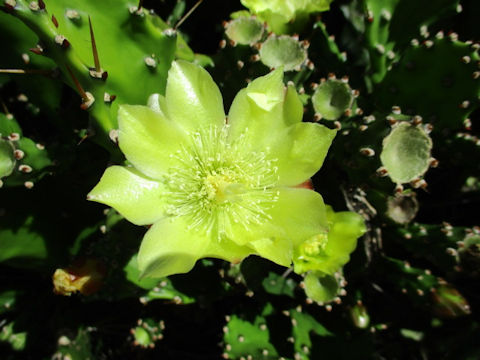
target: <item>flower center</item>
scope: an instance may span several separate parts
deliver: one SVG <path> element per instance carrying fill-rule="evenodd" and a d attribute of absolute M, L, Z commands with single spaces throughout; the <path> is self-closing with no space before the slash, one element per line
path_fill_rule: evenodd
<path fill-rule="evenodd" d="M 278 180 L 276 161 L 268 156 L 268 152 L 253 152 L 249 150 L 245 142 L 245 135 L 239 137 L 234 141 L 228 140 L 228 124 L 221 128 L 210 127 L 191 134 L 191 145 L 184 147 L 172 156 L 178 160 L 178 166 L 171 169 L 164 181 L 168 189 L 168 200 L 167 214 L 171 216 L 186 216 L 189 228 L 214 234 L 221 238 L 230 234 L 232 226 L 239 225 L 247 229 L 253 224 L 260 224 L 269 219 L 268 211 L 278 199 L 278 194 L 274 187 Z"/>
<path fill-rule="evenodd" d="M 239 197 L 237 196 L 246 193 L 245 185 L 240 183 L 232 183 L 230 178 L 226 176 L 222 175 L 207 175 L 204 181 L 204 185 L 207 193 L 208 200 L 213 200 L 220 204 L 228 201 L 232 202 Z"/>

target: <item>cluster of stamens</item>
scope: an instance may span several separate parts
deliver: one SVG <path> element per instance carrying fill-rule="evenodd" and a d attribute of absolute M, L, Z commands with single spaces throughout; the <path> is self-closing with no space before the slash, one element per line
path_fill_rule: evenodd
<path fill-rule="evenodd" d="M 247 151 L 246 138 L 246 133 L 233 140 L 229 139 L 228 132 L 228 124 L 221 127 L 212 126 L 190 134 L 192 141 L 170 156 L 177 160 L 178 166 L 171 168 L 164 180 L 167 188 L 168 205 L 167 212 L 169 216 L 186 216 L 189 229 L 205 231 L 210 235 L 215 235 L 220 239 L 229 235 L 232 226 L 240 225 L 247 230 L 251 224 L 260 224 L 269 219 L 268 211 L 278 199 L 278 192 L 274 187 L 278 180 L 276 160 L 270 157 L 268 149 L 260 152 Z"/>

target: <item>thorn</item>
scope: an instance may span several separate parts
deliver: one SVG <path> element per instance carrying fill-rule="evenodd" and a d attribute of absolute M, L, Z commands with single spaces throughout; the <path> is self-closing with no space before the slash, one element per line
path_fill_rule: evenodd
<path fill-rule="evenodd" d="M 59 25 L 57 20 L 55 16 L 52 14 L 51 20 L 53 24 L 54 24 L 57 29 Z"/>
<path fill-rule="evenodd" d="M 25 188 L 30 189 L 32 189 L 34 187 L 34 183 L 31 181 L 28 181 L 24 182 L 24 184 Z"/>
<path fill-rule="evenodd" d="M 43 53 L 43 47 L 39 44 L 37 44 L 35 48 L 30 48 L 29 50 L 34 53 L 38 55 L 42 55 Z"/>
<path fill-rule="evenodd" d="M 375 155 L 375 151 L 373 149 L 366 147 L 362 148 L 361 147 L 360 152 L 361 154 L 367 156 L 367 157 L 371 157 Z"/>
<path fill-rule="evenodd" d="M 423 43 L 425 47 L 429 49 L 433 47 L 434 43 L 434 42 L 430 40 L 425 40 L 427 41 L 423 41 L 425 42 Z"/>
<path fill-rule="evenodd" d="M 367 20 L 370 24 L 371 23 L 374 21 L 373 12 L 370 10 L 368 10 L 367 13 Z"/>
<path fill-rule="evenodd" d="M 104 95 L 104 102 L 107 103 L 111 103 L 116 99 L 116 95 L 110 95 L 109 93 L 105 92 Z"/>
<path fill-rule="evenodd" d="M 80 107 L 82 110 L 86 110 L 91 107 L 91 105 L 95 102 L 95 98 L 94 97 L 90 92 L 86 92 L 87 98 L 88 100 L 83 102 L 80 106 Z"/>
<path fill-rule="evenodd" d="M 412 121 L 413 125 L 417 126 L 418 125 L 422 123 L 423 119 L 421 116 L 417 115 L 413 117 Z"/>
<path fill-rule="evenodd" d="M 43 10 L 47 7 L 46 6 L 43 0 L 38 0 L 38 3 L 41 10 Z"/>
<path fill-rule="evenodd" d="M 137 8 L 137 12 L 140 12 L 143 6 L 143 0 L 139 0 L 138 6 Z"/>
<path fill-rule="evenodd" d="M 397 120 L 392 116 L 387 116 L 386 119 L 389 122 L 390 126 L 396 125 L 395 124 L 399 121 Z"/>
<path fill-rule="evenodd" d="M 95 69 L 97 73 L 101 73 L 102 71 L 99 60 L 98 53 L 96 45 L 95 38 L 92 25 L 90 16 L 88 16 L 90 34 L 92 50 L 94 60 L 95 68 Z M 141 4 L 141 0 L 140 1 Z M 139 5 L 140 8 L 140 4 Z"/>
<path fill-rule="evenodd" d="M 147 66 L 153 69 L 154 67 L 155 69 L 157 65 L 157 61 L 151 56 L 149 56 L 145 58 L 144 61 Z"/>
<path fill-rule="evenodd" d="M 415 179 L 410 182 L 410 183 L 412 187 L 416 189 L 420 188 L 425 189 L 427 188 L 427 182 L 423 179 Z"/>
<path fill-rule="evenodd" d="M 20 134 L 16 133 L 11 133 L 7 138 L 11 141 L 18 141 L 20 138 Z"/>
<path fill-rule="evenodd" d="M 87 94 L 76 77 L 75 76 L 72 71 L 68 65 L 66 65 L 66 68 L 70 75 L 76 87 L 84 102 L 86 103 L 90 100 Z"/>
<path fill-rule="evenodd" d="M 31 1 L 29 4 L 29 9 L 35 12 L 40 10 L 40 8 L 38 2 L 34 1 Z"/>
<path fill-rule="evenodd" d="M 6 105 L 3 100 L 3 99 L 0 98 L 0 102 L 4 112 L 7 118 L 10 119 L 13 117 L 10 113 Z"/>
<path fill-rule="evenodd" d="M 427 135 L 431 133 L 433 130 L 433 125 L 432 125 L 429 123 L 428 123 L 424 125 L 424 130 Z"/>
<path fill-rule="evenodd" d="M 19 171 L 25 173 L 31 173 L 33 169 L 28 165 L 23 164 L 18 167 L 18 169 Z"/>
<path fill-rule="evenodd" d="M 429 37 L 429 33 L 428 28 L 426 25 L 422 25 L 420 28 L 420 36 L 421 34 L 424 38 L 428 38 Z"/>
<path fill-rule="evenodd" d="M 384 177 L 388 175 L 388 171 L 385 167 L 381 167 L 376 170 L 376 172 L 377 176 L 382 177 Z"/>
<path fill-rule="evenodd" d="M 63 48 L 67 49 L 70 45 L 69 41 L 64 37 L 66 36 L 60 35 L 56 35 L 54 39 L 55 42 Z"/>
<path fill-rule="evenodd" d="M 23 53 L 21 56 L 24 63 L 27 65 L 30 63 L 30 57 L 27 53 Z"/>
<path fill-rule="evenodd" d="M 39 74 L 48 76 L 53 74 L 54 72 L 53 70 L 35 69 L 0 69 L 0 75 L 1 73 L 12 74 Z"/>
<path fill-rule="evenodd" d="M 17 5 L 15 0 L 6 0 L 4 3 L 5 6 L 7 10 L 14 10 L 15 6 Z"/>
<path fill-rule="evenodd" d="M 433 168 L 434 168 L 438 167 L 439 163 L 440 162 L 436 159 L 432 157 L 432 158 L 429 159 L 429 166 Z"/>
<path fill-rule="evenodd" d="M 17 148 L 14 152 L 14 156 L 16 160 L 20 160 L 24 158 L 25 154 L 22 150 L 18 149 Z"/>
<path fill-rule="evenodd" d="M 385 47 L 381 44 L 377 44 L 376 43 L 375 48 L 378 52 L 380 54 L 384 54 L 385 52 Z"/>
<path fill-rule="evenodd" d="M 458 39 L 458 34 L 454 32 L 452 32 L 448 35 L 450 40 L 453 41 L 457 41 Z"/>
<path fill-rule="evenodd" d="M 174 27 L 175 30 L 190 16 L 203 1 L 204 0 L 198 0 L 194 6 L 180 19 Z"/>

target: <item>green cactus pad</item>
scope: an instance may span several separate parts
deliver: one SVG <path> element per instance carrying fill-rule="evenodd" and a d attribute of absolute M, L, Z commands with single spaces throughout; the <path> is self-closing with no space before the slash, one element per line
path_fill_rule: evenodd
<path fill-rule="evenodd" d="M 393 182 L 400 184 L 409 182 L 425 174 L 429 167 L 429 161 L 431 157 L 432 140 L 421 127 L 412 125 L 406 122 L 402 122 L 394 127 L 389 135 L 383 140 L 383 149 L 380 157 L 383 165 L 387 170 L 389 175 Z"/>
<path fill-rule="evenodd" d="M 0 179 L 11 174 L 14 169 L 15 165 L 14 148 L 10 141 L 4 140 L 0 138 Z"/>
<path fill-rule="evenodd" d="M 261 46 L 259 53 L 262 63 L 271 68 L 277 68 L 283 66 L 284 71 L 290 71 L 298 68 L 304 63 L 307 58 L 307 52 L 300 42 L 295 38 L 288 36 L 278 36 L 272 35 Z"/>
<path fill-rule="evenodd" d="M 340 80 L 330 79 L 320 84 L 316 89 L 312 97 L 312 102 L 316 113 L 326 120 L 338 120 L 347 110 L 351 108 L 354 98 L 352 90 L 348 84 Z"/>
<path fill-rule="evenodd" d="M 465 119 L 478 107 L 478 95 L 480 91 L 480 82 L 477 64 L 480 59 L 480 55 L 467 43 L 453 40 L 445 34 L 445 38 L 435 38 L 425 41 L 423 45 L 411 46 L 404 52 L 398 63 L 387 74 L 375 93 L 380 105 L 386 109 L 396 105 L 400 106 L 405 112 L 418 114 L 435 126 L 447 127 L 455 129 L 463 129 Z"/>
<path fill-rule="evenodd" d="M 236 315 L 227 316 L 227 323 L 224 332 L 225 353 L 228 357 L 226 358 L 237 359 L 251 357 L 255 359 L 278 359 L 278 354 L 275 348 L 270 341 L 270 331 L 266 324 L 267 322 L 265 317 L 269 315 L 273 312 L 273 308 L 271 304 L 267 304 L 263 310 L 261 315 L 256 316 L 252 322 L 241 318 Z"/>
<path fill-rule="evenodd" d="M 251 45 L 259 41 L 262 37 L 264 31 L 264 27 L 262 23 L 256 19 L 252 17 L 239 17 L 229 22 L 226 26 L 225 33 L 229 39 L 236 43 L 243 45 Z"/>
<path fill-rule="evenodd" d="M 308 297 L 313 300 L 321 304 L 332 302 L 338 295 L 341 288 L 339 281 L 340 277 L 333 275 L 326 275 L 320 272 L 311 272 L 306 275 L 304 280 L 305 288 L 305 292 Z"/>

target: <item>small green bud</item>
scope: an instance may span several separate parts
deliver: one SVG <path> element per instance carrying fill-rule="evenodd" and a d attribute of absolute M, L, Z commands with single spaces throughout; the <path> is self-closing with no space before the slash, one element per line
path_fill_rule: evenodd
<path fill-rule="evenodd" d="M 320 272 L 311 272 L 306 275 L 304 280 L 305 290 L 306 295 L 313 300 L 317 302 L 322 304 L 332 302 L 337 296 L 339 292 L 340 288 L 339 282 L 335 276 L 330 275 L 326 275 Z"/>
<path fill-rule="evenodd" d="M 262 37 L 264 31 L 264 27 L 262 23 L 254 18 L 250 17 L 240 17 L 227 23 L 225 30 L 225 34 L 227 35 L 229 39 L 236 43 L 243 45 L 251 45 L 259 41 Z"/>
<path fill-rule="evenodd" d="M 409 124 L 408 122 L 402 122 L 392 128 L 391 132 L 383 141 L 383 149 L 380 158 L 384 167 L 386 168 L 392 181 L 398 184 L 407 183 L 412 181 L 425 174 L 429 167 L 431 155 L 432 144 L 432 140 L 422 127 Z"/>
<path fill-rule="evenodd" d="M 312 102 L 316 113 L 326 120 L 336 120 L 342 116 L 345 112 L 351 108 L 354 98 L 353 91 L 347 83 L 336 79 L 330 79 L 318 85 L 312 97 Z"/>
<path fill-rule="evenodd" d="M 277 68 L 283 66 L 284 71 L 290 71 L 299 68 L 304 63 L 307 58 L 307 52 L 300 42 L 295 38 L 288 36 L 276 36 L 272 35 L 262 45 L 259 53 L 262 63 L 271 68 Z"/>
<path fill-rule="evenodd" d="M 353 323 L 357 328 L 364 329 L 368 328 L 368 327 L 370 323 L 370 318 L 366 307 L 360 302 L 356 304 L 350 309 L 350 315 Z"/>

